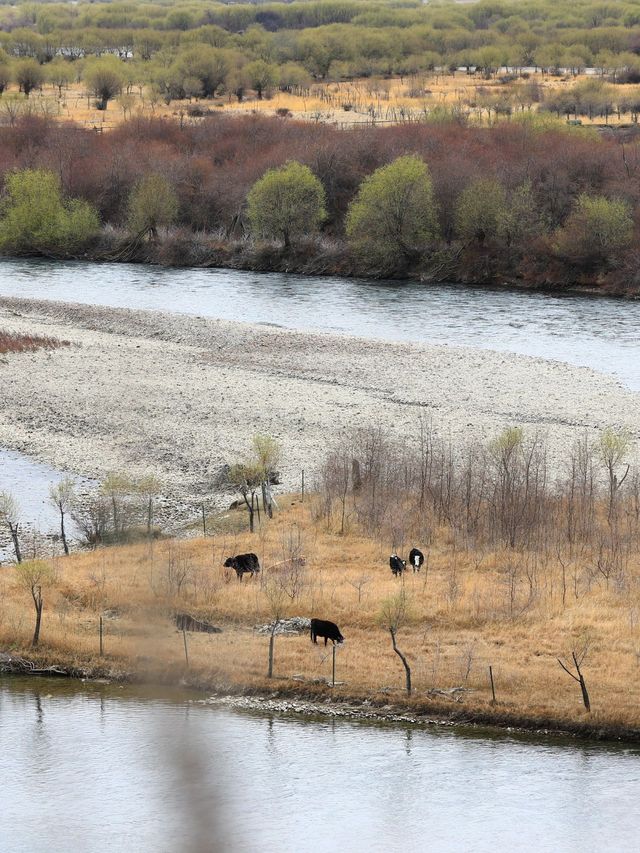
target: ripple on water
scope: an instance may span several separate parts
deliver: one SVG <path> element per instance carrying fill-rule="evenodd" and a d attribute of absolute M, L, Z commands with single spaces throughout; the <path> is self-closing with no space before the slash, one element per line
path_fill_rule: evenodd
<path fill-rule="evenodd" d="M 393 281 L 385 282 L 286 274 L 196 269 L 161 269 L 119 264 L 65 263 L 28 260 L 5 260 L 0 263 L 0 294 L 122 307 L 171 311 L 238 321 L 271 324 L 291 328 L 323 330 L 387 340 L 404 340 L 480 347 L 554 359 L 611 373 L 636 390 L 640 389 L 640 302 L 571 295 L 557 296 L 539 293 Z"/>

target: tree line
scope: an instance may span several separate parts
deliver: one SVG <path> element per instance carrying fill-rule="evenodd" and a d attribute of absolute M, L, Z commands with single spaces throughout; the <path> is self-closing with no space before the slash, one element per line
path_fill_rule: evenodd
<path fill-rule="evenodd" d="M 564 127 L 553 120 L 530 117 L 481 130 L 450 121 L 350 130 L 253 116 L 237 119 L 219 116 L 190 127 L 163 120 L 133 120 L 107 135 L 28 116 L 0 130 L 0 173 L 5 187 L 0 212 L 0 248 L 4 253 L 158 261 L 174 264 L 239 264 L 251 268 L 294 268 L 299 261 L 303 271 L 484 281 L 509 280 L 530 285 L 587 283 L 612 288 L 634 288 L 637 275 L 636 246 L 640 151 L 634 138 L 602 139 L 593 131 Z"/>
<path fill-rule="evenodd" d="M 241 98 L 248 88 L 260 93 L 274 86 L 288 87 L 307 86 L 310 80 L 341 80 L 380 75 L 406 76 L 435 69 L 456 73 L 460 69 L 489 78 L 500 69 L 577 73 L 587 67 L 604 70 L 617 82 L 640 82 L 640 13 L 631 1 L 604 5 L 593 1 L 552 3 L 547 0 L 485 0 L 472 4 L 424 4 L 411 0 L 400 5 L 384 0 L 372 3 L 361 0 L 297 0 L 291 3 L 241 4 L 206 3 L 198 1 L 180 4 L 121 3 L 99 4 L 26 3 L 0 7 L 0 80 L 14 80 L 27 91 L 47 80 L 58 86 L 85 79 L 88 90 L 97 73 L 123 87 L 148 86 L 163 98 L 206 97 L 227 91 Z"/>

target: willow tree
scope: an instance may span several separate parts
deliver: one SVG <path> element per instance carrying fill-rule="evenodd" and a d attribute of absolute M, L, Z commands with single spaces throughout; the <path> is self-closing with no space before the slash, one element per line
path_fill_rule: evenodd
<path fill-rule="evenodd" d="M 322 184 L 307 166 L 295 161 L 290 161 L 282 167 L 268 170 L 253 186 L 247 197 L 249 222 L 252 233 L 258 236 L 282 239 L 285 247 L 289 247 L 293 239 L 309 236 L 317 232 L 326 217 L 325 194 Z"/>
<path fill-rule="evenodd" d="M 427 166 L 421 158 L 415 155 L 407 155 L 397 159 L 390 164 L 380 168 L 364 180 L 347 213 L 346 228 L 347 235 L 356 252 L 370 264 L 386 267 L 397 264 L 399 259 L 406 261 L 416 260 L 436 238 L 438 233 L 437 212 L 431 177 Z"/>
<path fill-rule="evenodd" d="M 68 199 L 63 196 L 59 177 L 51 171 L 42 169 L 27 169 L 11 172 L 5 179 L 5 194 L 0 207 L 0 249 L 20 254 L 68 255 L 82 249 L 99 231 L 99 215 L 90 204 L 81 199 Z"/>
<path fill-rule="evenodd" d="M 140 240 L 148 235 L 153 239 L 157 238 L 159 228 L 169 226 L 175 222 L 178 212 L 179 205 L 177 196 L 169 181 L 163 176 L 159 174 L 152 174 L 142 178 L 133 189 L 128 200 L 128 216 L 127 223 L 130 230 Z"/>

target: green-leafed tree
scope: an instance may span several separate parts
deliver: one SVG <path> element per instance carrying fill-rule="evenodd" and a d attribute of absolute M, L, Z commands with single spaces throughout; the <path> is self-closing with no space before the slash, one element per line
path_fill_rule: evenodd
<path fill-rule="evenodd" d="M 326 217 L 324 190 L 321 183 L 308 167 L 295 161 L 291 161 L 279 168 L 268 170 L 254 185 L 248 195 L 248 218 L 252 232 L 257 235 L 282 239 L 287 248 L 295 238 L 310 235 L 316 232 Z"/>
<path fill-rule="evenodd" d="M 633 220 L 630 207 L 625 200 L 612 200 L 602 196 L 583 194 L 578 197 L 574 209 L 556 236 L 556 251 L 562 256 L 573 262 L 588 264 L 614 264 L 621 254 L 631 245 L 633 238 Z"/>
<path fill-rule="evenodd" d="M 42 67 L 35 59 L 27 58 L 16 61 L 14 70 L 16 82 L 18 83 L 21 91 L 28 97 L 33 89 L 40 87 L 44 81 L 45 75 Z"/>
<path fill-rule="evenodd" d="M 500 241 L 506 237 L 509 219 L 509 209 L 506 192 L 501 183 L 496 178 L 481 178 L 471 182 L 461 193 L 456 203 L 455 226 L 458 237 L 465 241 L 476 241 L 482 244 L 485 240 Z"/>
<path fill-rule="evenodd" d="M 63 198 L 60 181 L 57 175 L 50 171 L 41 169 L 27 169 L 10 173 L 5 180 L 5 196 L 0 207 L 0 250 L 20 254 L 70 254 L 83 248 L 96 234 L 99 228 L 98 214 L 90 204 L 83 200 Z"/>
<path fill-rule="evenodd" d="M 113 56 L 106 56 L 87 64 L 84 74 L 84 82 L 89 92 L 97 98 L 101 109 L 106 110 L 109 101 L 115 97 L 121 92 L 125 76 L 121 61 Z"/>
<path fill-rule="evenodd" d="M 371 264 L 385 267 L 397 264 L 399 259 L 406 261 L 415 260 L 424 252 L 437 236 L 437 211 L 430 174 L 427 166 L 419 156 L 409 155 L 398 158 L 390 164 L 380 168 L 364 180 L 347 213 L 346 229 L 348 237 L 358 254 L 368 259 Z"/>
<path fill-rule="evenodd" d="M 158 228 L 170 226 L 175 220 L 178 212 L 178 198 L 170 183 L 162 175 L 152 174 L 141 179 L 131 192 L 128 205 L 128 227 L 133 233 L 142 237 L 149 235 L 154 239 L 158 237 Z"/>
<path fill-rule="evenodd" d="M 244 67 L 244 71 L 249 81 L 251 87 L 257 94 L 260 100 L 273 89 L 279 79 L 278 67 L 259 59 L 249 63 Z"/>

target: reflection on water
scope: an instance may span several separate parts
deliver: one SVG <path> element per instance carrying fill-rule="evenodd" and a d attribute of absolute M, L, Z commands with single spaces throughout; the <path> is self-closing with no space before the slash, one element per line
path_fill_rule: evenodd
<path fill-rule="evenodd" d="M 351 279 L 197 269 L 162 269 L 132 265 L 67 263 L 19 260 L 0 262 L 0 294 L 126 307 L 174 311 L 224 319 L 274 324 L 292 328 L 323 330 L 389 340 L 406 340 L 488 348 L 560 360 L 615 374 L 632 388 L 640 389 L 640 303 L 628 301 L 510 291 L 498 291 L 449 285 L 427 285 L 417 282 L 375 282 Z"/>
<path fill-rule="evenodd" d="M 187 704 L 184 697 L 143 694 L 131 687 L 0 678 L 0 777 L 3 781 L 0 833 L 2 853 L 133 850 L 138 851 L 318 851 L 558 851 L 637 850 L 640 757 L 634 749 L 436 728 L 425 730 L 390 725 L 376 726 L 334 720 L 322 722 L 235 712 Z M 193 841 L 199 831 L 208 839 L 204 846 Z M 221 831 L 227 839 L 216 846 Z"/>

